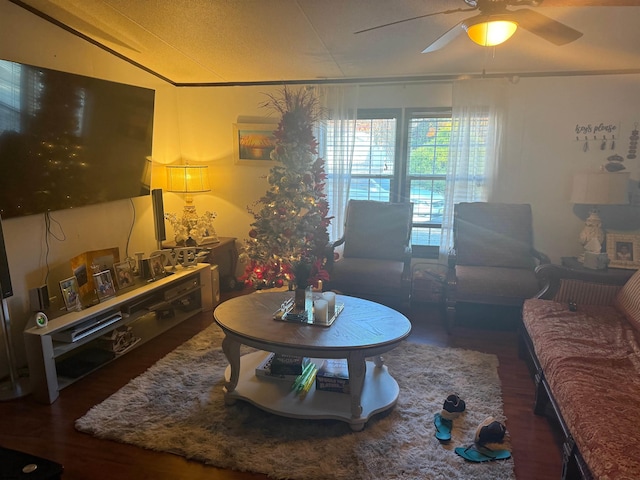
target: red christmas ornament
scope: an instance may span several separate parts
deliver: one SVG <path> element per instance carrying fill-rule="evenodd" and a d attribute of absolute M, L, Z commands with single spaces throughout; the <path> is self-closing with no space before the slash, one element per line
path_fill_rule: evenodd
<path fill-rule="evenodd" d="M 251 231 L 250 229 L 249 236 L 252 238 L 256 238 L 257 236 L 257 231 L 254 229 L 252 229 Z"/>

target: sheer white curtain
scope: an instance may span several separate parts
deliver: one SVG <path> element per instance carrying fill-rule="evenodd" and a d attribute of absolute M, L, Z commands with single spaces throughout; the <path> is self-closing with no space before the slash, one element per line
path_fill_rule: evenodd
<path fill-rule="evenodd" d="M 323 120 L 318 125 L 316 134 L 319 144 L 319 156 L 325 160 L 325 169 L 327 173 L 326 193 L 329 204 L 329 215 L 333 217 L 329 229 L 330 240 L 335 241 L 342 236 L 344 228 L 344 215 L 348 197 L 355 139 L 355 131 L 357 116 L 358 93 L 359 89 L 357 85 L 340 85 L 336 86 L 322 86 L 317 88 L 319 102 L 323 112 Z"/>
<path fill-rule="evenodd" d="M 503 138 L 506 120 L 508 80 L 504 79 L 482 79 L 478 80 L 463 80 L 454 82 L 452 96 L 452 131 L 445 194 L 445 203 L 440 250 L 440 257 L 444 262 L 449 251 L 453 246 L 453 218 L 454 204 L 461 202 L 482 201 L 491 201 L 493 188 L 497 175 L 503 148 Z"/>

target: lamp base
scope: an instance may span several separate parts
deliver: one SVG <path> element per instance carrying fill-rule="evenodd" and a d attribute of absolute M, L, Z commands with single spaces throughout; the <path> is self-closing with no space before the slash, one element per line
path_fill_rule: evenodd
<path fill-rule="evenodd" d="M 0 401 L 6 401 L 21 398 L 29 394 L 30 390 L 29 378 L 18 378 L 15 382 L 7 381 L 0 383 Z"/>
<path fill-rule="evenodd" d="M 597 209 L 595 208 L 591 210 L 589 215 L 585 221 L 585 225 L 579 236 L 579 242 L 584 247 L 585 251 L 578 257 L 580 261 L 584 261 L 584 253 L 588 252 L 591 253 L 601 253 L 604 240 L 604 232 L 602 229 L 602 223 Z"/>

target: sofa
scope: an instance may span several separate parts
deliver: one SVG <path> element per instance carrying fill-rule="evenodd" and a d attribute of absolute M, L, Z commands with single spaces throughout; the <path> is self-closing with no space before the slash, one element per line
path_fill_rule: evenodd
<path fill-rule="evenodd" d="M 578 271 L 551 264 L 538 266 L 536 273 L 544 287 L 535 298 L 525 300 L 523 305 L 521 335 L 521 352 L 529 362 L 536 386 L 535 413 L 549 415 L 558 421 L 563 435 L 563 464 L 562 479 L 612 479 L 619 480 L 640 478 L 640 459 L 636 450 L 640 442 L 640 271 L 628 277 Z"/>

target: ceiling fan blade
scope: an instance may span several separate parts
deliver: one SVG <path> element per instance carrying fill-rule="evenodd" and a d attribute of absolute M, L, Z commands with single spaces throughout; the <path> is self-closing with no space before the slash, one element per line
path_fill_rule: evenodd
<path fill-rule="evenodd" d="M 566 25 L 539 13 L 529 9 L 520 9 L 510 13 L 514 19 L 521 27 L 542 38 L 554 44 L 560 46 L 575 41 L 584 34 Z"/>
<path fill-rule="evenodd" d="M 438 38 L 422 51 L 422 53 L 430 53 L 434 51 L 438 50 L 442 48 L 455 39 L 459 34 L 463 32 L 462 23 L 464 22 L 460 22 L 446 32 Z"/>
<path fill-rule="evenodd" d="M 354 34 L 358 34 L 394 25 L 432 16 L 449 14 L 476 10 L 476 8 L 458 8 L 454 9 L 436 12 L 431 13 L 413 17 L 400 20 L 372 27 L 354 32 Z"/>

